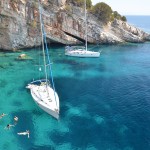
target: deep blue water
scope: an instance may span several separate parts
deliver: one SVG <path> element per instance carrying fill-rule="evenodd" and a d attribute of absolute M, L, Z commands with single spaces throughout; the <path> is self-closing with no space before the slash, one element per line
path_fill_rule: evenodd
<path fill-rule="evenodd" d="M 97 51 L 102 50 L 100 58 L 93 59 L 89 58 L 78 58 L 66 57 L 64 54 L 64 47 L 60 46 L 52 46 L 50 52 L 53 63 L 53 70 L 55 86 L 60 99 L 60 119 L 58 121 L 53 118 L 40 109 L 33 101 L 29 91 L 25 87 L 33 78 L 37 79 L 39 76 L 37 65 L 39 60 L 38 56 L 39 49 L 35 49 L 14 53 L 6 53 L 0 52 L 0 113 L 5 113 L 9 114 L 0 120 L 0 150 L 84 150 L 150 150 L 150 74 L 150 42 L 141 44 L 137 44 L 94 46 L 88 46 L 93 50 Z M 17 125 L 9 130 L 4 130 L 4 127 L 9 123 L 13 124 L 13 118 L 16 114 L 19 118 Z M 29 55 L 33 59 L 25 61 L 19 61 L 15 59 L 22 53 Z M 29 139 L 25 136 L 18 136 L 17 132 L 26 131 L 24 130 L 29 129 L 31 134 Z M 136 17 L 130 22 L 143 28 L 140 23 L 137 24 L 139 18 Z M 145 29 L 150 29 L 148 25 Z"/>

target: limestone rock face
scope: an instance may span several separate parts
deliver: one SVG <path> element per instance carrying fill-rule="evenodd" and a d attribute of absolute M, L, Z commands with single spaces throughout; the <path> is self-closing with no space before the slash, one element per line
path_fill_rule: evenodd
<path fill-rule="evenodd" d="M 114 23 L 113 21 L 110 27 L 111 32 L 123 40 L 129 42 L 143 42 L 150 39 L 149 38 L 150 35 L 135 27 L 130 25 L 127 23 L 122 21 L 116 20 L 114 20 Z"/>
<path fill-rule="evenodd" d="M 27 48 L 35 46 L 39 46 L 41 43 L 41 35 L 39 17 L 39 8 L 38 1 L 34 0 L 1 0 L 0 3 L 0 49 L 9 50 L 14 50 L 23 48 Z M 56 43 L 69 44 L 78 44 L 84 42 L 85 36 L 85 25 L 84 10 L 81 8 L 73 6 L 70 4 L 66 3 L 66 0 L 41 0 L 41 4 L 42 16 L 44 23 L 46 34 L 48 41 Z M 107 25 L 100 21 L 94 16 L 88 12 L 87 16 L 88 42 L 91 43 L 96 43 L 113 44 L 125 42 L 142 42 L 150 40 L 150 35 L 144 32 L 139 29 L 128 24 L 128 23 L 117 20 L 107 24 Z"/>
<path fill-rule="evenodd" d="M 66 1 L 67 0 L 58 0 L 59 5 L 63 5 L 61 6 L 65 5 Z"/>

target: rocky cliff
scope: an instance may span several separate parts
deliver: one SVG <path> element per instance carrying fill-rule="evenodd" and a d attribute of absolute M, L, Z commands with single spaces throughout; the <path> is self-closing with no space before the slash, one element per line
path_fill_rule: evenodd
<path fill-rule="evenodd" d="M 39 17 L 38 3 L 37 0 L 1 0 L 0 3 L 0 49 L 9 50 L 14 50 L 22 48 L 26 48 L 41 45 L 41 37 Z M 83 42 L 85 38 L 85 29 L 84 14 L 84 10 L 81 8 L 73 6 L 70 4 L 66 4 L 66 0 L 41 0 L 42 6 L 42 17 L 44 22 L 45 28 L 47 35 L 47 39 L 52 42 L 66 44 L 77 44 Z M 117 20 L 112 21 L 106 25 L 101 22 L 94 16 L 88 12 L 88 20 L 87 24 L 88 28 L 88 43 L 95 43 L 112 44 L 126 42 L 142 42 L 150 40 L 150 35 L 144 32 L 139 29 L 128 24 L 128 23 Z"/>

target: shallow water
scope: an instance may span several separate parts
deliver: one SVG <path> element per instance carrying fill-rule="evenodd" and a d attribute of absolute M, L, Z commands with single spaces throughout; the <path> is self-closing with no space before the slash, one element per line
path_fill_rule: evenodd
<path fill-rule="evenodd" d="M 38 64 L 39 60 L 37 53 L 39 53 L 39 49 L 35 49 L 16 53 L 0 53 L 0 102 L 1 100 L 0 110 L 1 114 L 2 112 L 9 114 L 0 120 L 0 132 L 1 136 L 0 149 L 15 150 L 48 150 L 52 149 L 61 150 L 77 149 L 96 150 L 150 150 L 150 130 L 149 126 L 150 122 L 150 105 L 149 101 L 150 97 L 150 66 L 150 43 L 145 43 L 143 44 L 134 44 L 110 46 L 89 46 L 90 50 L 102 51 L 100 58 L 78 58 L 68 57 L 64 55 L 64 47 L 60 46 L 55 46 L 51 47 L 50 52 L 53 64 L 53 70 L 55 86 L 60 99 L 60 119 L 58 121 L 53 118 L 40 109 L 33 101 L 29 91 L 25 87 L 29 81 L 39 78 Z M 13 118 L 15 115 L 19 117 L 19 120 L 16 126 L 11 128 L 11 130 L 4 130 L 4 127 L 9 123 L 13 124 Z M 32 60 L 19 61 L 15 59 L 23 52 L 33 58 Z M 29 139 L 25 136 L 18 136 L 17 132 L 26 131 L 24 130 L 29 129 L 31 134 Z M 42 73 L 40 76 L 43 77 Z"/>

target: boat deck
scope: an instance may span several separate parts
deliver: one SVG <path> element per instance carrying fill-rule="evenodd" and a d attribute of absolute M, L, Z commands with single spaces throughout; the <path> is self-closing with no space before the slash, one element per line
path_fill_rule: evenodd
<path fill-rule="evenodd" d="M 59 111 L 59 101 L 57 93 L 55 91 L 55 96 L 54 94 L 54 90 L 47 85 L 32 85 L 35 87 L 32 87 L 31 92 L 31 93 L 35 100 L 38 104 L 43 105 L 46 107 L 50 107 L 51 109 L 55 111 Z M 56 96 L 56 101 L 55 99 Z"/>

